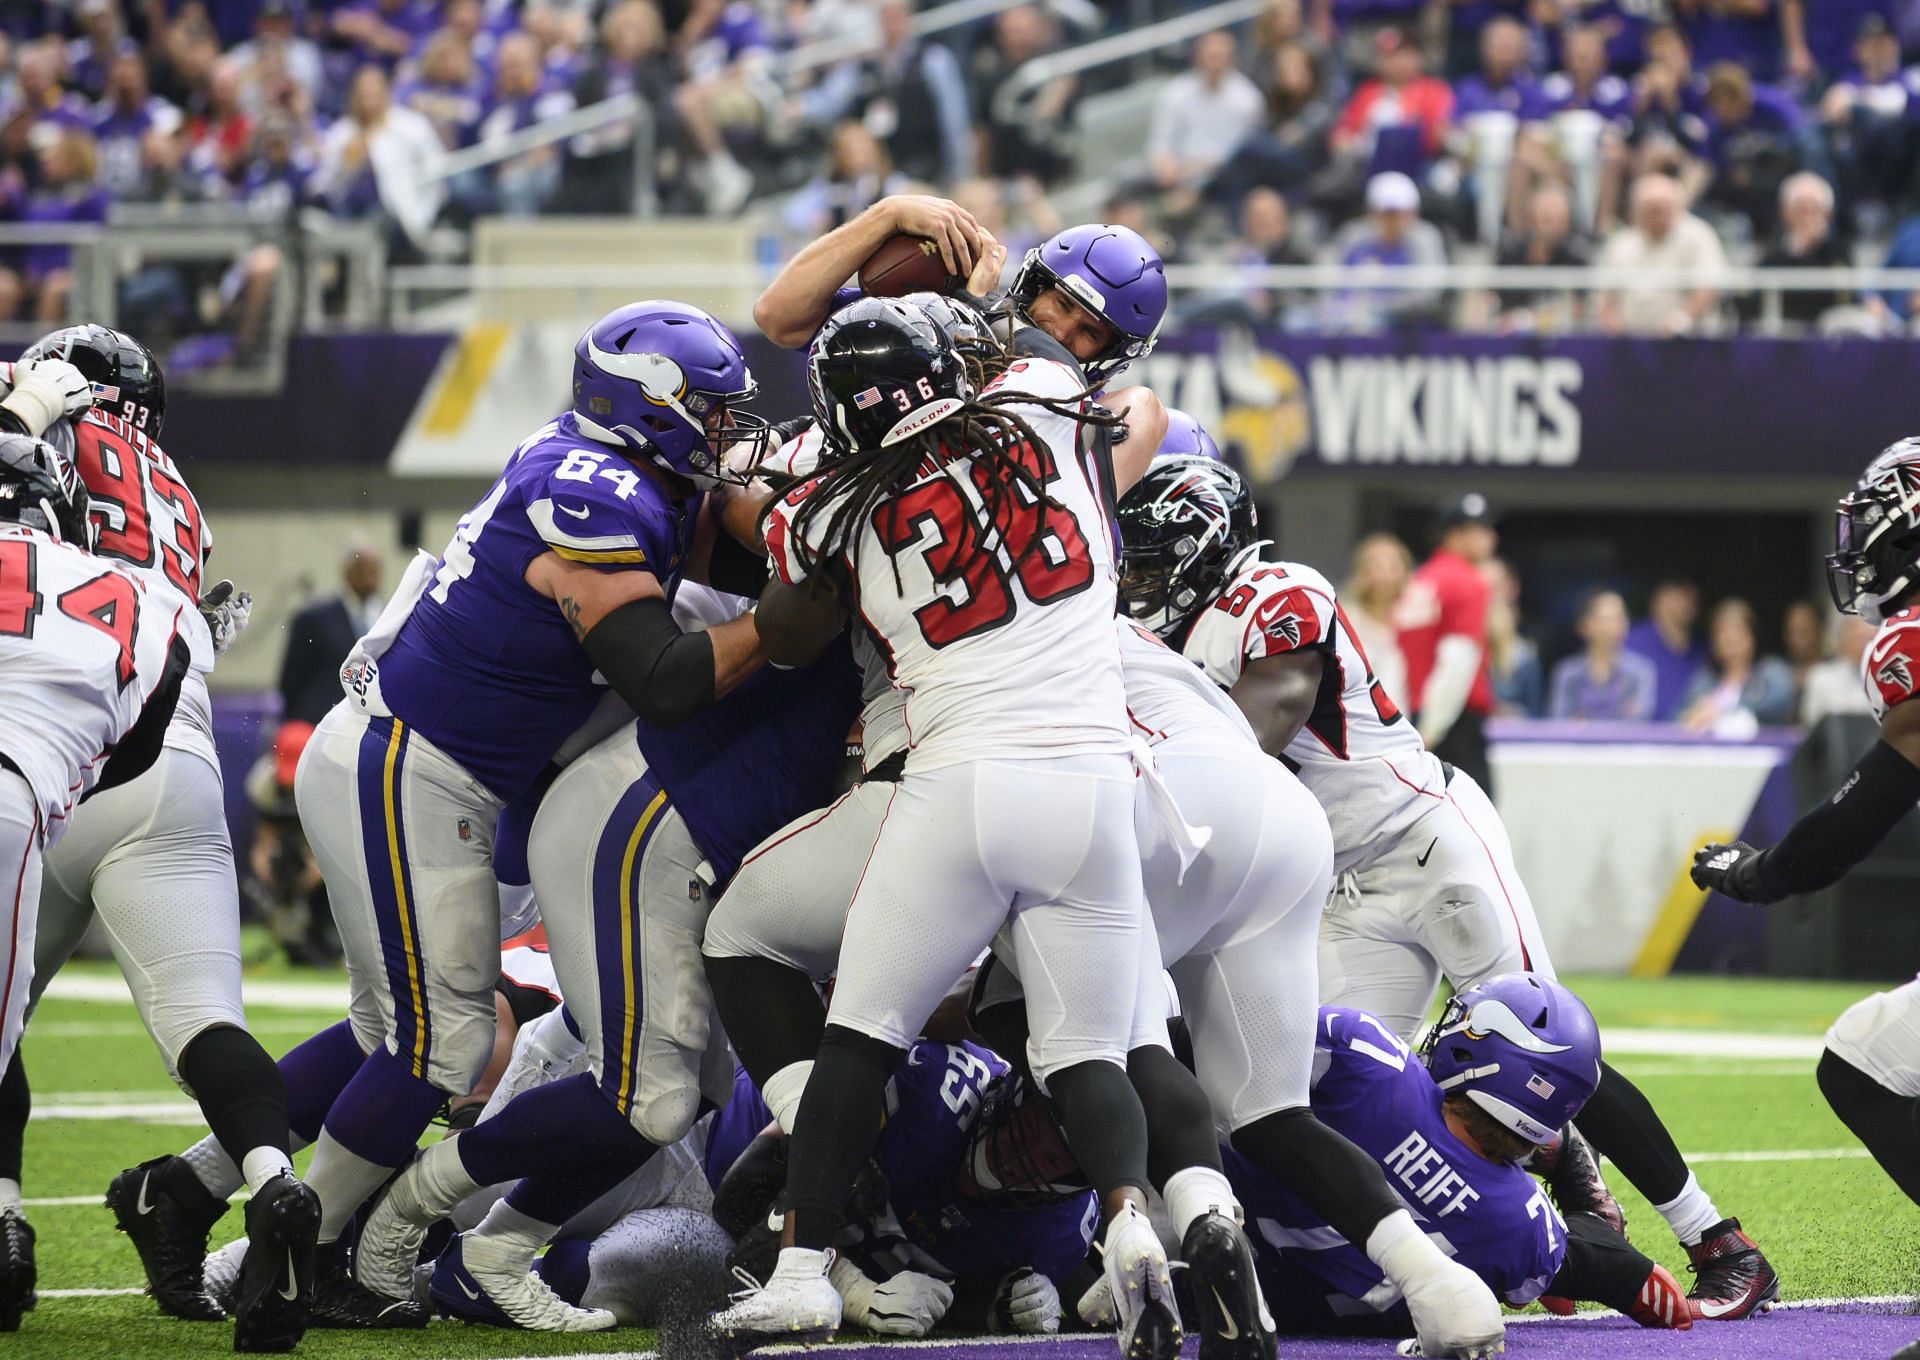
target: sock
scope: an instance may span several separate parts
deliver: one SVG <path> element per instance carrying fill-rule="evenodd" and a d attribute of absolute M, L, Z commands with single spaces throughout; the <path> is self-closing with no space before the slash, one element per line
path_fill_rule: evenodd
<path fill-rule="evenodd" d="M 210 1195 L 224 1201 L 232 1197 L 246 1181 L 237 1163 L 227 1155 L 216 1137 L 209 1134 L 180 1155 L 181 1160 L 190 1168 L 194 1176 Z"/>
<path fill-rule="evenodd" d="M 484 1183 L 477 1180 L 468 1173 L 460 1155 L 460 1145 L 465 1142 L 467 1133 L 446 1139 L 423 1150 L 409 1173 L 408 1180 L 424 1209 L 435 1217 L 446 1217 L 468 1196 L 484 1187 Z"/>
<path fill-rule="evenodd" d="M 576 1307 L 580 1306 L 592 1279 L 591 1262 L 594 1242 L 587 1239 L 567 1238 L 556 1242 L 535 1262 L 535 1271 L 560 1298 Z"/>
<path fill-rule="evenodd" d="M 280 1071 L 254 1037 L 244 1030 L 230 1025 L 214 1025 L 188 1041 L 177 1064 L 183 1080 L 194 1093 L 213 1135 L 224 1148 L 242 1153 L 241 1171 L 250 1187 L 256 1191 L 273 1175 L 291 1169 L 286 1091 Z"/>
<path fill-rule="evenodd" d="M 1719 1222 L 1722 1217 L 1709 1196 L 1700 1188 L 1694 1175 L 1689 1171 L 1680 1193 L 1672 1199 L 1655 1205 L 1655 1209 L 1664 1217 L 1682 1246 L 1693 1246 L 1699 1242 L 1705 1229 Z"/>
<path fill-rule="evenodd" d="M 1377 1162 L 1303 1106 L 1263 1117 L 1232 1132 L 1233 1148 L 1298 1196 L 1318 1216 L 1351 1243 L 1366 1243 L 1383 1220 L 1402 1209 Z"/>
<path fill-rule="evenodd" d="M 19 1210 L 22 1206 L 21 1186 L 16 1178 L 0 1177 L 0 1214 L 10 1210 Z"/>
<path fill-rule="evenodd" d="M 282 1057 L 278 1064 L 286 1094 L 289 1129 L 297 1146 L 308 1146 L 317 1140 L 328 1111 L 368 1057 L 354 1037 L 350 1021 L 342 1020 L 299 1044 Z"/>
<path fill-rule="evenodd" d="M 716 1009 L 741 1064 L 764 1094 L 773 1075 L 797 1063 L 808 1063 L 815 1057 L 826 1023 L 825 1010 L 811 980 L 802 972 L 770 959 L 755 957 L 710 957 L 704 962 Z"/>
<path fill-rule="evenodd" d="M 791 1134 L 808 1079 L 815 1064 L 810 1057 L 807 1061 L 788 1064 L 768 1078 L 762 1089 L 762 1095 L 782 1132 Z"/>
<path fill-rule="evenodd" d="M 1691 1174 L 1672 1137 L 1642 1092 L 1603 1060 L 1601 1082 L 1580 1113 L 1577 1125 L 1595 1149 L 1610 1161 L 1649 1202 L 1657 1205 L 1680 1197 Z"/>
<path fill-rule="evenodd" d="M 625 1159 L 630 1168 L 641 1164 L 654 1149 L 606 1096 L 590 1072 L 528 1089 L 454 1141 L 468 1175 L 481 1186 L 515 1180 L 537 1170 L 556 1170 L 613 1159 Z"/>
<path fill-rule="evenodd" d="M 504 1198 L 514 1210 L 532 1221 L 562 1225 L 587 1210 L 603 1196 L 621 1184 L 643 1164 L 655 1149 L 640 1139 L 640 1156 L 624 1155 L 562 1170 L 541 1172 L 523 1177 Z"/>
<path fill-rule="evenodd" d="M 1920 1100 L 1894 1092 L 1829 1049 L 1822 1054 L 1816 1073 L 1820 1090 L 1835 1113 L 1873 1155 L 1880 1166 L 1908 1197 L 1920 1205 Z"/>
<path fill-rule="evenodd" d="M 1417 1226 L 1408 1212 L 1403 1208 L 1383 1219 L 1365 1241 L 1364 1250 L 1390 1280 L 1405 1292 L 1410 1282 L 1447 1263 L 1447 1258 Z"/>
<path fill-rule="evenodd" d="M 1183 1238 L 1193 1223 L 1210 1213 L 1217 1213 L 1236 1222 L 1240 1219 L 1240 1205 L 1223 1173 L 1210 1167 L 1188 1167 L 1169 1177 L 1162 1188 L 1161 1193 L 1176 1234 Z"/>
<path fill-rule="evenodd" d="M 406 1064 L 383 1047 L 367 1058 L 329 1112 L 306 1180 L 322 1203 L 321 1243 L 335 1241 L 352 1217 L 394 1169 L 406 1161 L 446 1096 L 429 1083 L 412 1075 Z"/>
<path fill-rule="evenodd" d="M 1193 1072 L 1180 1064 L 1168 1050 L 1148 1045 L 1128 1054 L 1126 1074 L 1137 1095 L 1146 1123 L 1149 1175 L 1154 1185 L 1164 1185 L 1172 1175 L 1185 1168 L 1202 1167 L 1220 1171 L 1222 1166 L 1212 1107 Z"/>
<path fill-rule="evenodd" d="M 13 1056 L 0 1083 L 0 1178 L 17 1183 L 21 1180 L 23 1161 L 23 1140 L 31 1109 L 31 1092 L 20 1048 L 17 1044 Z"/>
<path fill-rule="evenodd" d="M 841 1026 L 829 1024 L 822 1039 L 816 1065 L 800 1103 L 790 1149 L 788 1189 L 797 1246 L 818 1252 L 830 1247 L 845 1218 L 847 1201 L 860 1168 L 871 1155 L 882 1125 L 886 1082 L 903 1055 L 901 1048 Z M 1113 1072 L 1124 1088 L 1124 1080 L 1117 1068 Z"/>
<path fill-rule="evenodd" d="M 1047 1089 L 1071 1150 L 1104 1202 L 1119 1188 L 1147 1188 L 1147 1120 L 1139 1099 L 1124 1070 L 1112 1063 L 1095 1060 L 1080 1063 L 1046 1076 Z M 1206 1124 L 1211 1136 L 1211 1117 Z"/>
<path fill-rule="evenodd" d="M 471 1235 L 485 1238 L 498 1245 L 515 1249 L 524 1248 L 530 1270 L 532 1258 L 558 1231 L 558 1224 L 543 1221 L 520 1211 L 505 1198 L 495 1203 Z"/>

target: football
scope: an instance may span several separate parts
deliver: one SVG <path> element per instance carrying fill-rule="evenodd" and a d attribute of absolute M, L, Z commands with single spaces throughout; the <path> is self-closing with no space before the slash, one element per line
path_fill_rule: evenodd
<path fill-rule="evenodd" d="M 885 242 L 868 258 L 859 271 L 859 287 L 867 296 L 896 297 L 923 291 L 944 292 L 964 282 L 948 274 L 934 242 L 928 239 L 905 234 L 896 234 Z"/>

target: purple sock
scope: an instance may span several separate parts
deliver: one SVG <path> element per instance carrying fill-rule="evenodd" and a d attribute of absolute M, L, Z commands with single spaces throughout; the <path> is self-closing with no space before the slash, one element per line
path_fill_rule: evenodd
<path fill-rule="evenodd" d="M 406 1062 L 394 1056 L 383 1045 L 365 1060 L 326 1114 L 325 1130 L 351 1154 L 381 1166 L 399 1166 L 411 1155 L 420 1137 L 447 1096 L 430 1083 L 412 1075 Z"/>
<path fill-rule="evenodd" d="M 606 1098 L 591 1073 L 584 1073 L 525 1091 L 492 1116 L 460 1134 L 457 1143 L 465 1170 L 481 1185 L 498 1184 L 545 1170 L 565 1170 L 605 1162 L 624 1164 L 629 1171 L 643 1162 L 654 1148 Z"/>
<path fill-rule="evenodd" d="M 281 1058 L 278 1065 L 287 1091 L 289 1125 L 294 1134 L 309 1144 L 317 1139 L 327 1112 L 367 1058 L 354 1038 L 350 1021 L 343 1020 L 298 1045 Z"/>
<path fill-rule="evenodd" d="M 506 1195 L 506 1203 L 515 1210 L 540 1222 L 559 1226 L 587 1208 L 639 1168 L 656 1148 L 636 1134 L 635 1139 L 642 1153 L 635 1157 L 631 1150 L 561 1170 L 546 1170 L 524 1177 Z"/>

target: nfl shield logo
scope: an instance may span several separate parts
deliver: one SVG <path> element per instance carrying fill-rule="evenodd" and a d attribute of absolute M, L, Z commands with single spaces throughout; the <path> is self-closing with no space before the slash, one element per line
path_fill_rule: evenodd
<path fill-rule="evenodd" d="M 1540 1075 L 1536 1073 L 1530 1076 L 1526 1084 L 1528 1090 L 1543 1099 L 1551 1099 L 1557 1088 Z"/>
<path fill-rule="evenodd" d="M 856 409 L 864 410 L 878 404 L 881 400 L 881 393 L 877 387 L 871 387 L 856 394 L 853 399 Z"/>
<path fill-rule="evenodd" d="M 459 839 L 464 842 L 471 839 L 471 826 L 468 818 L 462 817 L 457 820 L 457 834 Z"/>

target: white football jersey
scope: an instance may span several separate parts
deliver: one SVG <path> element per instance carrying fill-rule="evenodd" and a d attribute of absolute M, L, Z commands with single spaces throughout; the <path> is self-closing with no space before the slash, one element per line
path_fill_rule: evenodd
<path fill-rule="evenodd" d="M 72 805 L 93 786 L 107 755 L 132 727 L 161 678 L 183 614 L 196 614 L 170 593 L 164 596 L 117 566 L 21 525 L 0 524 L 0 693 L 0 751 L 20 769 L 40 804 L 48 848 L 63 834 Z"/>
<path fill-rule="evenodd" d="M 1258 749 L 1257 738 L 1237 705 L 1190 660 L 1166 646 L 1157 636 L 1122 616 L 1113 623 L 1119 642 L 1128 714 L 1133 730 L 1152 747 L 1172 739 L 1216 742 L 1230 749 Z"/>
<path fill-rule="evenodd" d="M 1078 421 L 1024 404 L 1013 408 L 1039 436 L 1039 447 L 1014 451 L 1049 489 L 1039 515 L 1024 505 L 1008 525 L 992 524 L 968 459 L 924 466 L 916 482 L 872 510 L 847 547 L 847 564 L 862 621 L 883 654 L 893 686 L 905 694 L 903 721 L 912 765 L 916 770 L 981 759 L 1127 752 L 1129 736 L 1113 620 L 1116 602 L 1113 536 L 1093 456 L 1080 448 Z M 832 495 L 832 471 L 776 504 L 767 521 L 768 548 L 782 582 L 799 585 L 808 576 L 791 530 L 792 516 L 817 486 Z M 1015 362 L 991 389 L 1069 401 L 1082 394 L 1081 382 L 1064 366 L 1041 358 Z M 808 529 L 819 535 L 832 512 L 818 511 Z M 1032 549 L 1015 565 L 1020 538 L 1032 535 Z"/>
<path fill-rule="evenodd" d="M 1311 648 L 1326 657 L 1321 683 L 1309 716 L 1283 754 L 1327 812 L 1336 845 L 1336 873 L 1360 867 L 1445 794 L 1445 770 L 1381 686 L 1327 579 L 1300 563 L 1255 563 L 1232 576 L 1216 601 L 1198 614 L 1183 649 L 1221 688 L 1232 689 L 1248 661 Z"/>
<path fill-rule="evenodd" d="M 71 456 L 90 495 L 92 516 L 100 531 L 93 555 L 117 562 L 134 574 L 156 598 L 183 606 L 179 627 L 190 648 L 192 669 L 183 680 L 179 702 L 165 738 L 166 746 L 187 750 L 218 766 L 212 727 L 211 702 L 206 677 L 216 662 L 211 634 L 197 607 L 213 540 L 197 502 L 168 455 L 143 432 L 119 416 L 95 408 L 66 427 L 72 444 L 58 443 Z"/>

